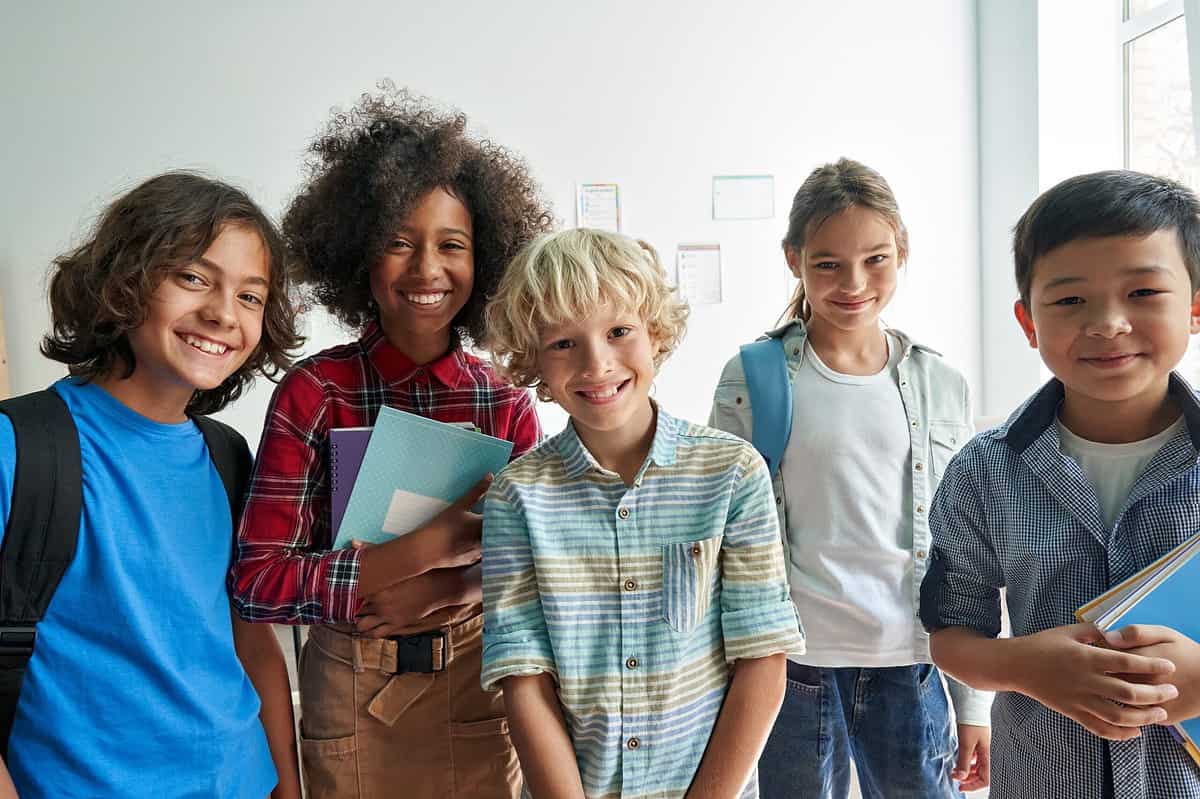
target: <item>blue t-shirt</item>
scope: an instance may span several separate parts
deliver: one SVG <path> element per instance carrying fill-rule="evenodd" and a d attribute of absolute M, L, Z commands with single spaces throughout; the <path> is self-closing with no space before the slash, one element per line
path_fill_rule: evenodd
<path fill-rule="evenodd" d="M 140 416 L 99 387 L 67 379 L 54 386 L 71 411 L 79 433 L 83 476 L 83 504 L 77 553 L 39 626 L 35 651 L 24 680 L 9 745 L 8 766 L 22 799 L 37 797 L 152 797 L 156 799 L 264 799 L 278 782 L 259 715 L 259 699 L 235 653 L 225 578 L 232 554 L 232 526 L 227 496 L 195 423 L 160 424 Z M 6 527 L 12 494 L 16 450 L 11 422 L 0 414 L 0 512 Z"/>

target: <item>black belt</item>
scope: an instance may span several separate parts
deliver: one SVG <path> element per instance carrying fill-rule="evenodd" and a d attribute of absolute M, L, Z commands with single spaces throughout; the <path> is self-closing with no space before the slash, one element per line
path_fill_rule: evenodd
<path fill-rule="evenodd" d="M 446 636 L 444 631 L 437 630 L 409 635 L 398 635 L 389 637 L 396 645 L 396 665 L 393 674 L 410 673 L 432 673 L 444 671 L 446 658 Z"/>

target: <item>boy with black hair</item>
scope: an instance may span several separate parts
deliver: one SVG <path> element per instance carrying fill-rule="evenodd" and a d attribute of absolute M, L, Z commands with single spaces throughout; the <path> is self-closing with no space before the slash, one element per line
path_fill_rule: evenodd
<path fill-rule="evenodd" d="M 0 517 L 6 526 L 0 551 L 0 613 L 5 635 L 0 651 L 0 715 L 7 767 L 23 797 L 60 796 L 249 799 L 300 797 L 290 691 L 283 657 L 271 627 L 246 623 L 232 613 L 226 579 L 234 548 L 233 524 L 249 469 L 249 449 L 238 433 L 205 417 L 238 396 L 255 375 L 284 368 L 298 343 L 283 244 L 272 222 L 241 190 L 198 175 L 178 171 L 151 178 L 108 206 L 85 243 L 55 260 L 48 285 L 53 331 L 42 340 L 42 354 L 67 365 L 71 374 L 46 391 L 2 403 L 0 417 Z M 44 481 L 26 479 L 48 451 L 66 454 Z M 25 523 L 37 506 L 59 516 L 43 527 Z M 45 571 L 62 571 L 57 585 Z"/>
<path fill-rule="evenodd" d="M 1014 306 L 1019 326 L 1055 377 L 999 427 L 975 437 L 950 464 L 930 511 L 936 558 L 922 585 L 921 613 L 937 664 L 970 686 L 1000 691 L 993 706 L 992 797 L 1142 798 L 1200 796 L 1200 769 L 1164 726 L 1200 714 L 1200 644 L 1164 627 L 1133 626 L 1103 634 L 1090 624 L 1074 624 L 1074 611 L 1200 531 L 1200 398 L 1174 370 L 1200 326 L 1200 201 L 1188 188 L 1169 180 L 1123 170 L 1072 177 L 1041 195 L 1024 214 L 1015 229 L 1014 248 L 1020 298 Z M 1000 640 L 1000 589 L 1005 586 L 1014 637 Z"/>

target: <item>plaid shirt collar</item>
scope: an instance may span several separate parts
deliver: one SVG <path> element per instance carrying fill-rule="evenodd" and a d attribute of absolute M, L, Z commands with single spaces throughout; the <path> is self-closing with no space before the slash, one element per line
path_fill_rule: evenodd
<path fill-rule="evenodd" d="M 1052 427 L 1065 394 L 1063 384 L 1056 378 L 1052 378 L 1032 397 L 1023 404 L 1006 422 L 989 433 L 993 438 L 1005 440 L 1017 453 L 1024 453 L 1047 429 Z M 1169 377 L 1168 393 L 1181 409 L 1193 447 L 1200 452 L 1200 398 L 1188 383 L 1173 371 Z"/>
<path fill-rule="evenodd" d="M 407 383 L 423 368 L 448 388 L 456 390 L 469 375 L 467 360 L 462 348 L 457 341 L 452 341 L 451 349 L 445 354 L 427 364 L 417 364 L 398 348 L 389 342 L 377 321 L 371 321 L 360 340 L 360 345 L 378 374 L 389 384 Z"/>
<path fill-rule="evenodd" d="M 583 444 L 575 429 L 573 421 L 569 421 L 562 433 L 557 436 L 557 444 L 559 452 L 564 462 L 568 478 L 573 480 L 590 471 L 599 471 L 608 472 L 596 460 Z M 678 439 L 678 425 L 675 419 L 655 403 L 656 415 L 656 430 L 647 461 L 639 471 L 638 476 L 639 481 L 650 461 L 659 466 L 669 466 L 675 464 Z"/>

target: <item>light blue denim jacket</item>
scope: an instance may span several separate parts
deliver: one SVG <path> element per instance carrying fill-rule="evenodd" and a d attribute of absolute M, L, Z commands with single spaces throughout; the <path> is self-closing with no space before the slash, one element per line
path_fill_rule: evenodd
<path fill-rule="evenodd" d="M 902 344 L 903 351 L 898 366 L 900 395 L 909 421 L 912 464 L 913 581 L 911 591 L 912 613 L 916 617 L 920 606 L 919 588 L 926 572 L 931 544 L 928 509 L 949 461 L 974 433 L 967 383 L 962 375 L 944 362 L 937 352 L 915 343 L 902 332 L 892 329 Z M 750 440 L 752 431 L 752 410 L 740 356 L 735 356 L 726 364 L 716 390 L 709 425 Z M 992 692 L 979 691 L 949 679 L 950 694 L 959 723 L 989 726 Z M 797 319 L 765 334 L 769 337 L 782 339 L 786 353 L 789 379 L 794 380 L 805 356 L 806 328 Z M 780 472 L 775 475 L 773 483 L 788 570 L 792 570 L 787 532 L 788 494 Z"/>

